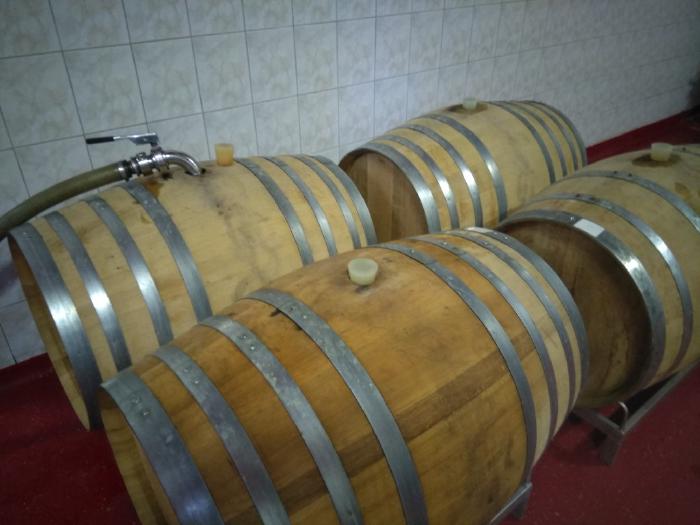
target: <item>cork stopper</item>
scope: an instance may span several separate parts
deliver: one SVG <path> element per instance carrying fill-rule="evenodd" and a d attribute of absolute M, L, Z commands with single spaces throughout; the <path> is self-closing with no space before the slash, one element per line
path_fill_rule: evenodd
<path fill-rule="evenodd" d="M 370 285 L 375 281 L 378 271 L 378 265 L 374 260 L 367 258 L 355 258 L 350 261 L 347 266 L 349 278 L 355 284 L 362 286 Z"/>
<path fill-rule="evenodd" d="M 465 97 L 462 102 L 462 106 L 465 110 L 472 111 L 476 109 L 478 105 L 479 102 L 477 98 L 471 97 Z"/>
<path fill-rule="evenodd" d="M 228 143 L 219 143 L 214 145 L 215 152 L 216 162 L 218 166 L 229 166 L 233 164 L 234 160 L 234 148 L 232 144 Z"/>
<path fill-rule="evenodd" d="M 666 143 L 662 143 L 652 143 L 651 148 L 650 155 L 652 160 L 662 162 L 667 162 L 670 158 L 672 154 L 673 150 L 673 145 Z"/>

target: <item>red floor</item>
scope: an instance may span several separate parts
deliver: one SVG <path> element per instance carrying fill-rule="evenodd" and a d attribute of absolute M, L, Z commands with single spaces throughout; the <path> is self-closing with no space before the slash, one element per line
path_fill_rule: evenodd
<path fill-rule="evenodd" d="M 590 427 L 583 423 L 565 423 L 535 468 L 533 478 L 534 488 L 527 514 L 522 521 L 507 520 L 508 524 L 533 525 L 655 525 L 659 524 L 700 525 L 700 372 L 699 368 L 653 411 L 627 438 L 615 464 L 611 468 L 600 463 L 592 441 Z M 137 519 L 113 459 L 104 432 L 85 432 L 72 411 L 46 356 L 41 356 L 0 371 L 0 524 L 37 524 L 104 525 L 137 523 Z M 700 124 L 696 117 L 685 113 L 589 148 L 589 162 L 619 153 L 646 147 L 653 141 L 680 143 L 700 142 Z"/>

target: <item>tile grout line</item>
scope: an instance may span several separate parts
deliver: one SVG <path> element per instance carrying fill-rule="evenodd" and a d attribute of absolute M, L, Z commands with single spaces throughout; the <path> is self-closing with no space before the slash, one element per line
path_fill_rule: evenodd
<path fill-rule="evenodd" d="M 256 104 L 254 93 L 254 89 L 250 61 L 250 57 L 247 34 L 247 23 L 245 13 L 245 6 L 241 2 L 241 11 L 243 19 L 243 25 L 244 37 L 246 48 L 246 56 L 251 93 L 251 111 L 253 115 L 253 129 L 255 140 L 255 155 L 258 155 L 260 150 L 258 136 L 257 127 Z M 235 154 L 235 145 L 234 143 L 234 156 Z"/>
<path fill-rule="evenodd" d="M 188 27 L 190 44 L 195 74 L 196 84 L 201 113 L 201 121 L 203 126 L 205 141 L 205 147 L 207 152 L 207 156 L 211 155 L 211 151 L 209 145 L 209 140 L 207 127 L 204 118 L 204 109 L 201 84 L 194 45 L 194 39 L 192 35 L 191 21 L 189 13 L 189 0 L 185 0 L 185 7 Z"/>
<path fill-rule="evenodd" d="M 76 113 L 81 130 L 83 139 L 83 144 L 91 168 L 95 168 L 86 143 L 84 138 L 86 133 L 85 128 L 78 104 L 72 79 L 68 68 L 63 44 L 56 20 L 52 2 L 48 1 L 49 9 L 56 33 L 59 44 L 62 60 L 73 100 Z"/>

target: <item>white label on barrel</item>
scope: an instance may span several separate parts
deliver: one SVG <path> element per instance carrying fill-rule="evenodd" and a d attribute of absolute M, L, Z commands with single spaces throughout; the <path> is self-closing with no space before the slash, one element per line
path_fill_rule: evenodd
<path fill-rule="evenodd" d="M 586 219 L 579 219 L 573 226 L 587 233 L 593 237 L 597 237 L 606 230 L 603 227 Z"/>

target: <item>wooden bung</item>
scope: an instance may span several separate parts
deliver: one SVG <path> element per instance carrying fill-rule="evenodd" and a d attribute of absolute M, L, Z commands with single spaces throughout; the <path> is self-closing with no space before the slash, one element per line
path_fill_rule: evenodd
<path fill-rule="evenodd" d="M 384 241 L 453 228 L 473 226 L 493 226 L 533 195 L 548 185 L 586 164 L 585 147 L 572 123 L 558 110 L 537 102 L 486 102 L 466 98 L 462 104 L 448 107 L 413 119 L 345 155 L 340 164 L 355 182 L 367 202 L 380 241 Z"/>
<path fill-rule="evenodd" d="M 228 166 L 204 162 L 205 174 L 194 178 L 177 169 L 166 175 L 153 176 L 116 186 L 13 230 L 10 241 L 12 254 L 28 302 L 49 355 L 71 403 L 84 425 L 92 427 L 100 425 L 95 396 L 100 383 L 239 297 L 300 266 L 374 242 L 374 233 L 368 211 L 352 181 L 326 158 L 303 156 L 242 158 Z"/>
<path fill-rule="evenodd" d="M 597 162 L 553 185 L 531 200 L 499 228 L 523 242 L 544 258 L 559 274 L 570 290 L 583 315 L 591 350 L 590 373 L 580 397 L 580 406 L 595 407 L 626 399 L 636 392 L 697 361 L 700 356 L 700 152 L 694 147 L 676 146 L 668 158 L 655 160 L 651 150 L 631 152 Z"/>
<path fill-rule="evenodd" d="M 106 383 L 99 397 L 105 428 L 121 472 L 142 523 L 291 523 L 486 523 L 529 476 L 530 469 L 568 413 L 578 393 L 586 363 L 585 336 L 576 308 L 561 281 L 534 253 L 501 233 L 475 229 L 433 235 L 357 250 L 313 264 L 272 282 L 187 332 Z M 359 258 L 374 260 L 379 270 L 373 283 L 357 286 L 348 275 L 348 263 Z"/>

